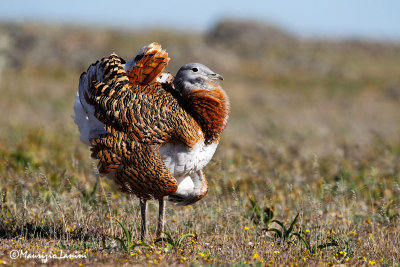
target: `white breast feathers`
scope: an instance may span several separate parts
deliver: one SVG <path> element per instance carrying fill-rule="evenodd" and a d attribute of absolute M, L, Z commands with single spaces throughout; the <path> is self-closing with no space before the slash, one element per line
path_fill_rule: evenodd
<path fill-rule="evenodd" d="M 201 141 L 192 148 L 189 148 L 181 144 L 165 144 L 160 147 L 160 153 L 163 161 L 168 169 L 175 178 L 179 180 L 185 176 L 190 175 L 195 172 L 200 170 L 210 161 L 216 150 L 218 143 L 210 144 L 205 144 L 204 141 Z"/>

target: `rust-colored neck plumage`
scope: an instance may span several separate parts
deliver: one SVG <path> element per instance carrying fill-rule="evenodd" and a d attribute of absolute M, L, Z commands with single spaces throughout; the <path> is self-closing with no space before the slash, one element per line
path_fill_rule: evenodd
<path fill-rule="evenodd" d="M 225 129 L 230 112 L 229 100 L 225 92 L 219 87 L 215 86 L 212 90 L 205 90 L 201 89 L 192 91 L 184 96 L 187 108 L 190 113 L 199 124 L 205 136 L 205 142 L 210 143 L 218 142 L 220 135 L 223 131 Z"/>

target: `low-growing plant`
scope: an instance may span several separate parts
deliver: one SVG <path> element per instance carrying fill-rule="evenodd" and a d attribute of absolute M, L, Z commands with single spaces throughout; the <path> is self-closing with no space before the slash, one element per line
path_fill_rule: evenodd
<path fill-rule="evenodd" d="M 294 231 L 300 213 L 297 214 L 291 223 L 289 227 L 286 227 L 284 223 L 278 220 L 274 220 L 270 221 L 279 225 L 281 229 L 275 228 L 265 228 L 261 230 L 268 232 L 274 232 L 279 245 L 293 241 L 292 237 L 295 237 L 304 244 L 311 254 L 315 254 L 318 249 L 322 249 L 333 246 L 338 246 L 337 241 L 331 238 L 329 242 L 319 244 L 315 241 L 313 245 L 311 245 L 311 241 L 307 239 L 302 231 Z"/>
<path fill-rule="evenodd" d="M 174 241 L 170 233 L 166 232 L 162 232 L 167 236 L 165 237 L 161 237 L 156 239 L 154 243 L 162 242 L 166 242 L 167 243 L 167 247 L 165 249 L 165 253 L 169 253 L 173 251 L 172 250 L 180 248 L 184 239 L 190 237 L 194 238 L 196 241 L 197 237 L 197 234 L 185 234 L 180 236 L 177 241 Z"/>
<path fill-rule="evenodd" d="M 270 221 L 273 222 L 277 224 L 281 227 L 281 229 L 275 228 L 271 228 L 267 227 L 261 230 L 263 231 L 270 232 L 274 232 L 279 244 L 280 245 L 283 243 L 288 242 L 290 241 L 292 236 L 296 236 L 296 234 L 301 234 L 298 232 L 294 232 L 294 228 L 296 223 L 297 223 L 298 219 L 300 213 L 298 213 L 288 228 L 284 225 L 284 223 L 278 220 L 274 220 Z"/>
<path fill-rule="evenodd" d="M 123 230 L 124 238 L 125 239 L 123 239 L 119 237 L 113 237 L 113 239 L 117 241 L 120 245 L 121 249 L 126 252 L 128 252 L 134 249 L 139 246 L 141 246 L 153 248 L 153 246 L 147 243 L 140 241 L 136 243 L 133 242 L 132 237 L 132 232 L 127 229 L 124 224 L 117 219 L 116 220 L 122 229 Z"/>
<path fill-rule="evenodd" d="M 293 235 L 297 237 L 305 246 L 311 254 L 315 254 L 319 248 L 319 250 L 321 250 L 325 248 L 334 246 L 338 246 L 338 245 L 337 241 L 331 238 L 330 237 L 330 242 L 323 243 L 318 245 L 318 242 L 314 242 L 314 243 L 312 246 L 310 240 L 306 239 L 305 235 L 304 235 L 300 232 L 294 232 Z"/>
<path fill-rule="evenodd" d="M 354 249 L 353 251 L 354 246 L 354 242 L 350 239 L 346 239 L 348 238 L 340 240 L 341 246 L 337 245 L 338 247 L 336 253 L 338 255 L 339 259 L 343 260 L 347 257 L 350 258 L 354 256 Z"/>
<path fill-rule="evenodd" d="M 265 206 L 264 208 L 261 208 L 256 199 L 254 199 L 248 192 L 247 195 L 252 207 L 252 209 L 250 213 L 250 217 L 253 223 L 257 225 L 261 223 L 263 223 L 265 227 L 269 227 L 268 226 L 274 216 L 274 211 L 273 207 L 269 206 Z"/>

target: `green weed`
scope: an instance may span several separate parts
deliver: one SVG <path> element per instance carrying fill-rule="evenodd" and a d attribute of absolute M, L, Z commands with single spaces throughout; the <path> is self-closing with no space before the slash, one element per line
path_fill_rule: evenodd
<path fill-rule="evenodd" d="M 153 248 L 153 246 L 147 243 L 140 241 L 136 243 L 133 242 L 132 236 L 132 232 L 126 228 L 126 227 L 122 222 L 117 219 L 116 220 L 118 224 L 119 224 L 123 231 L 124 239 L 123 239 L 119 237 L 113 237 L 119 244 L 121 248 L 124 252 L 128 252 L 140 246 Z"/>
<path fill-rule="evenodd" d="M 256 199 L 254 199 L 248 192 L 247 195 L 252 207 L 252 209 L 250 213 L 250 217 L 253 223 L 257 225 L 261 223 L 263 223 L 265 227 L 267 227 L 271 221 L 274 216 L 274 211 L 273 207 L 269 206 L 265 206 L 264 208 L 261 208 Z"/>
<path fill-rule="evenodd" d="M 274 220 L 270 221 L 273 222 L 279 225 L 281 229 L 275 228 L 269 228 L 269 227 L 262 229 L 262 231 L 269 232 L 274 232 L 279 245 L 290 242 L 292 237 L 300 235 L 300 233 L 298 232 L 294 232 L 294 228 L 296 223 L 297 223 L 298 219 L 300 213 L 298 213 L 291 223 L 289 227 L 286 227 L 283 222 L 282 222 L 278 220 Z"/>
<path fill-rule="evenodd" d="M 178 241 L 174 241 L 170 233 L 166 232 L 163 233 L 168 237 L 161 237 L 156 239 L 154 243 L 163 242 L 167 243 L 167 247 L 165 249 L 165 253 L 170 253 L 175 249 L 179 249 L 182 245 L 183 240 L 190 237 L 195 239 L 196 240 L 197 239 L 197 235 L 195 234 L 184 234 L 180 236 L 177 240 Z"/>
<path fill-rule="evenodd" d="M 311 245 L 311 241 L 306 238 L 305 235 L 300 232 L 294 232 L 293 235 L 297 237 L 305 246 L 311 254 L 316 254 L 317 251 L 329 247 L 334 247 L 338 246 L 338 244 L 336 240 L 332 239 L 330 239 L 330 242 L 319 244 L 318 240 L 312 244 Z"/>

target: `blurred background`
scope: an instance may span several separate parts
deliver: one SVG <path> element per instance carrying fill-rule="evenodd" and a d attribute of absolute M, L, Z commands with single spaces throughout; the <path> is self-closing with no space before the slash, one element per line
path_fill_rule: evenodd
<path fill-rule="evenodd" d="M 400 151 L 400 27 L 400 2 L 363 0 L 313 1 L 203 1 L 190 3 L 179 1 L 162 2 L 128 1 L 76 1 L 60 2 L 41 0 L 37 1 L 13 1 L 2 6 L 0 14 L 0 153 L 3 157 L 2 166 L 5 170 L 13 158 L 20 162 L 32 161 L 39 165 L 58 158 L 61 162 L 70 155 L 87 162 L 89 152 L 79 143 L 78 132 L 71 118 L 74 96 L 77 89 L 79 75 L 93 62 L 113 52 L 126 59 L 134 57 L 140 48 L 154 41 L 161 43 L 172 59 L 167 70 L 174 74 L 183 63 L 200 61 L 225 77 L 223 85 L 232 102 L 232 115 L 223 139 L 224 145 L 219 152 L 226 156 L 261 151 L 260 157 L 266 160 L 276 159 L 277 155 L 294 159 L 333 158 L 338 165 L 330 164 L 326 171 L 334 174 L 343 159 L 350 158 L 354 164 L 362 162 L 366 155 Z"/>

